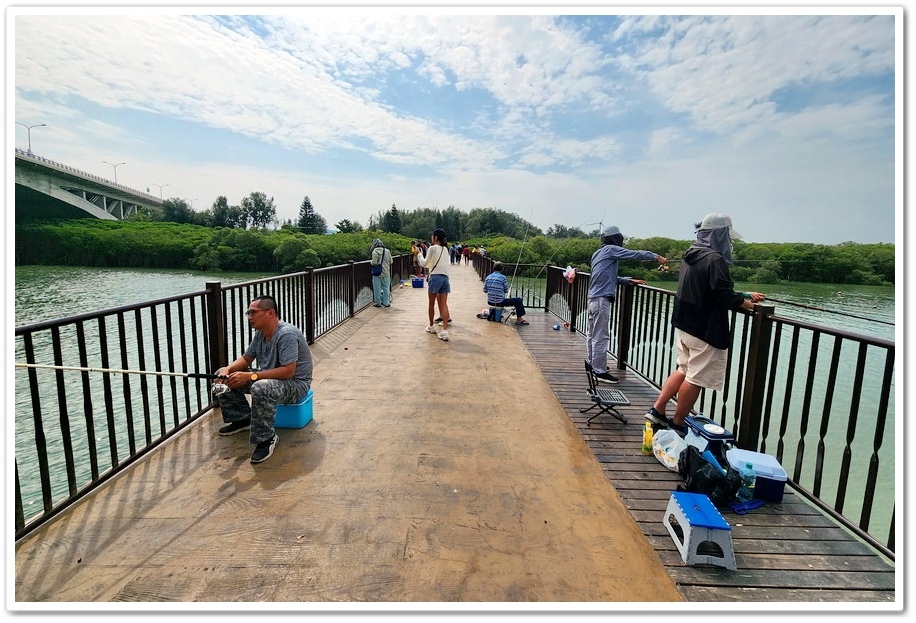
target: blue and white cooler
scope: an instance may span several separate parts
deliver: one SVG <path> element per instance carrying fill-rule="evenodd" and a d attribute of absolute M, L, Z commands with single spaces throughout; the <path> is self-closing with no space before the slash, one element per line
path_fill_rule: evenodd
<path fill-rule="evenodd" d="M 688 416 L 685 420 L 688 430 L 685 440 L 688 444 L 694 446 L 701 452 L 708 449 L 715 456 L 725 460 L 725 444 L 734 440 L 734 436 L 732 432 L 717 424 L 709 418 L 701 415 L 699 416 Z"/>

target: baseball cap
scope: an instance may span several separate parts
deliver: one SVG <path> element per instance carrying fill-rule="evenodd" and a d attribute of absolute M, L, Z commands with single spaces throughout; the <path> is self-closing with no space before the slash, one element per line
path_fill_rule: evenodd
<path fill-rule="evenodd" d="M 732 226 L 732 219 L 723 213 L 719 212 L 707 214 L 697 228 L 697 230 L 712 230 L 727 227 L 729 230 L 729 234 L 732 239 L 741 239 L 742 237 Z"/>
<path fill-rule="evenodd" d="M 619 227 L 612 225 L 604 228 L 601 234 L 602 237 L 615 235 L 617 234 L 621 234 Z"/>

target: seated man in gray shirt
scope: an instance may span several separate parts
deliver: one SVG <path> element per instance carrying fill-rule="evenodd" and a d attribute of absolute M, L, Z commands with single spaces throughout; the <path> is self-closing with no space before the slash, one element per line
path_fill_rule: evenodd
<path fill-rule="evenodd" d="M 261 295 L 252 300 L 246 313 L 249 324 L 256 332 L 245 353 L 227 366 L 216 371 L 218 375 L 225 377 L 222 381 L 230 390 L 215 384 L 214 394 L 221 408 L 223 419 L 227 424 L 218 430 L 220 435 L 229 435 L 250 429 L 250 442 L 256 446 L 250 461 L 258 464 L 270 457 L 279 439 L 274 427 L 277 405 L 297 403 L 308 393 L 312 380 L 313 365 L 309 347 L 303 333 L 295 326 L 279 319 L 278 302 L 270 295 Z M 256 359 L 259 369 L 253 370 L 251 365 Z M 246 398 L 246 393 L 251 393 L 251 406 Z"/>

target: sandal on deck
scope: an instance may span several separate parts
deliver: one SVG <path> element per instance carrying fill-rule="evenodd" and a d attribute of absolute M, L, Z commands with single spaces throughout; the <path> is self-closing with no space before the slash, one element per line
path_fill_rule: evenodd
<path fill-rule="evenodd" d="M 515 324 L 518 325 L 529 325 L 530 323 L 526 320 L 519 318 L 521 319 L 517 319 Z"/>

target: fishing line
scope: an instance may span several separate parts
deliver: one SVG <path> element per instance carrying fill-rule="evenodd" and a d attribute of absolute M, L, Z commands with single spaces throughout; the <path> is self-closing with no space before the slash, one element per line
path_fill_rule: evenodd
<path fill-rule="evenodd" d="M 534 279 L 539 278 L 540 274 L 548 267 L 553 259 L 565 246 L 565 245 L 574 238 L 570 237 L 565 239 L 563 243 L 557 248 L 540 269 Z M 594 222 L 584 222 L 576 227 L 576 229 L 580 229 L 584 226 L 589 225 L 599 225 L 599 236 L 603 222 L 604 214 L 602 220 L 596 223 Z"/>
<path fill-rule="evenodd" d="M 518 268 L 524 247 L 527 241 L 528 234 L 533 216 L 533 207 L 532 207 L 526 227 L 525 235 L 521 247 L 520 245 L 519 254 L 515 266 L 512 277 L 509 284 L 510 288 L 510 293 L 513 291 L 514 283 L 517 273 Z"/>
<path fill-rule="evenodd" d="M 895 326 L 894 322 L 867 317 L 845 312 L 818 307 L 805 304 L 798 303 L 767 297 L 765 300 L 799 307 L 822 312 L 835 314 L 878 323 Z"/>
<path fill-rule="evenodd" d="M 859 315 L 848 312 L 839 311 L 795 302 L 778 299 L 767 296 L 765 300 L 815 311 L 845 316 L 853 318 L 887 325 L 891 326 L 895 326 L 895 322 L 878 319 Z M 668 262 L 682 263 L 684 260 L 671 260 Z M 749 262 L 758 260 L 745 260 Z"/>
<path fill-rule="evenodd" d="M 21 368 L 44 369 L 89 372 L 98 372 L 112 374 L 135 374 L 165 376 L 210 379 L 229 378 L 224 375 L 209 374 L 203 373 L 147 371 L 106 368 L 83 367 L 42 364 L 16 363 L 15 366 Z"/>

